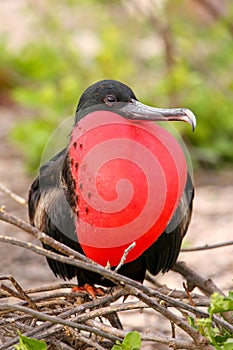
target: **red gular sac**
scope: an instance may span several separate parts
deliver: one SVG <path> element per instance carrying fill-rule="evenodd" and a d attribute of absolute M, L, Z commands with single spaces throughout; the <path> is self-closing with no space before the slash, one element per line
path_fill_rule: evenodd
<path fill-rule="evenodd" d="M 174 137 L 162 127 L 150 121 L 144 122 L 136 122 L 125 118 L 120 115 L 110 111 L 96 111 L 87 115 L 79 121 L 73 131 L 69 151 L 72 162 L 71 171 L 76 183 L 77 207 L 76 233 L 83 250 L 88 257 L 104 266 L 108 263 L 112 266 L 117 266 L 125 250 L 132 242 L 136 242 L 135 246 L 126 257 L 126 262 L 133 261 L 155 242 L 164 230 L 175 211 L 183 193 L 187 179 L 187 171 L 186 160 L 182 148 Z"/>

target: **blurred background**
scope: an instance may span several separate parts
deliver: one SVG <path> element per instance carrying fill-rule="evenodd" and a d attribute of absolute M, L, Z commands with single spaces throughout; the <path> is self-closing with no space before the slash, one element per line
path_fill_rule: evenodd
<path fill-rule="evenodd" d="M 184 243 L 186 247 L 217 243 L 232 240 L 233 224 L 233 37 L 233 4 L 232 0 L 85 0 L 0 0 L 0 183 L 26 198 L 29 187 L 38 170 L 44 148 L 52 132 L 67 117 L 74 115 L 78 100 L 84 89 L 97 80 L 109 78 L 120 80 L 132 88 L 141 102 L 155 106 L 166 107 L 182 106 L 193 110 L 197 117 L 197 127 L 194 133 L 183 123 L 176 124 L 189 149 L 195 172 L 196 193 L 192 222 Z M 21 248 L 6 245 L 2 243 L 0 247 L 1 264 L 0 274 L 12 274 L 24 288 L 50 283 L 56 280 L 43 258 Z M 211 278 L 226 292 L 232 288 L 233 255 L 231 246 L 212 250 L 180 254 L 180 260 L 184 260 L 189 266 L 206 278 Z M 155 324 L 159 324 L 161 332 L 167 333 L 169 327 L 159 319 L 150 318 L 146 312 L 139 315 L 132 312 L 125 321 L 129 329 L 138 329 Z M 27 220 L 27 209 L 0 193 L 1 205 L 6 205 L 7 210 Z M 1 233 L 39 244 L 27 234 L 0 221 Z M 173 272 L 157 276 L 159 282 L 175 288 L 182 288 L 182 278 Z"/>
<path fill-rule="evenodd" d="M 0 105 L 15 110 L 15 122 L 9 133 L 9 142 L 14 142 L 24 157 L 26 170 L 30 173 L 37 171 L 43 149 L 51 133 L 60 122 L 74 113 L 80 95 L 85 88 L 95 81 L 106 78 L 113 78 L 121 81 L 132 87 L 139 99 L 145 103 L 162 107 L 182 106 L 192 109 L 198 117 L 198 127 L 194 134 L 184 125 L 177 126 L 188 144 L 195 168 L 218 169 L 231 166 L 233 160 L 233 4 L 231 0 L 132 0 L 123 1 L 91 0 L 59 0 L 42 0 L 38 2 L 31 0 L 9 0 L 0 2 L 1 21 L 0 30 Z M 19 120 L 16 115 L 23 111 Z"/>

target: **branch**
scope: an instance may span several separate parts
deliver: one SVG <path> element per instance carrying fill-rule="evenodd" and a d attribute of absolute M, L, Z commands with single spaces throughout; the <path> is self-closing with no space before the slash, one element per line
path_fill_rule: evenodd
<path fill-rule="evenodd" d="M 56 253 L 36 245 L 11 237 L 0 235 L 0 241 L 22 247 L 36 253 L 58 261 L 97 273 L 110 280 L 118 286 L 124 287 L 114 293 L 77 306 L 75 297 L 80 296 L 80 293 L 72 293 L 69 298 L 65 292 L 56 292 L 54 286 L 50 286 L 23 291 L 19 284 L 12 282 L 15 287 L 16 291 L 4 285 L 1 289 L 7 291 L 0 295 L 2 299 L 10 296 L 23 299 L 20 304 L 14 305 L 8 302 L 0 304 L 3 318 L 9 320 L 13 317 L 15 324 L 19 324 L 26 336 L 34 336 L 39 339 L 47 339 L 50 343 L 54 340 L 61 344 L 64 336 L 64 326 L 71 330 L 71 334 L 76 334 L 77 330 L 91 333 L 113 342 L 117 339 L 123 339 L 125 332 L 115 327 L 110 327 L 111 331 L 106 328 L 104 324 L 95 320 L 100 317 L 108 318 L 108 315 L 121 311 L 136 309 L 152 308 L 184 331 L 191 337 L 186 343 L 172 338 L 160 337 L 156 335 L 140 333 L 142 340 L 149 340 L 166 344 L 181 349 L 214 349 L 209 344 L 208 339 L 203 336 L 189 325 L 186 319 L 187 315 L 195 315 L 199 317 L 209 317 L 208 313 L 202 309 L 198 308 L 195 301 L 195 306 L 189 304 L 186 294 L 181 291 L 161 290 L 155 290 L 101 266 L 75 251 L 50 237 L 29 224 L 10 214 L 1 210 L 0 219 L 22 229 L 55 249 Z M 25 313 L 29 319 L 39 319 L 44 323 L 23 329 L 23 319 Z M 110 305 L 113 301 L 117 301 L 120 297 L 130 295 L 135 296 L 137 301 Z M 227 322 L 214 316 L 213 321 L 228 330 L 233 332 L 233 327 Z M 202 296 L 192 293 L 192 299 L 195 295 L 201 306 L 208 306 L 208 300 Z M 7 349 L 18 341 L 17 337 L 4 344 L 0 349 Z M 183 267 L 179 272 L 188 277 L 193 275 Z M 55 286 L 62 288 L 72 287 L 74 284 L 62 283 Z M 40 293 L 44 291 L 51 293 L 46 295 L 38 296 L 32 295 L 36 290 Z M 86 339 L 84 334 L 79 333 L 81 341 L 90 346 Z M 206 281 L 196 274 L 200 278 L 195 280 L 197 286 Z M 127 255 L 131 245 L 124 253 L 118 267 L 123 261 Z M 204 284 L 206 294 L 210 296 L 210 286 Z M 176 308 L 183 316 L 178 316 L 171 307 Z M 97 344 L 101 350 L 101 343 L 97 340 L 90 338 Z M 31 305 L 37 305 L 40 310 L 33 310 Z M 13 327 L 12 323 L 8 322 L 8 328 Z M 8 279 L 14 281 L 10 276 L 4 276 Z M 23 315 L 18 318 L 19 311 Z"/>
<path fill-rule="evenodd" d="M 62 256 L 56 253 L 50 251 L 46 249 L 27 242 L 23 242 L 17 239 L 5 236 L 0 235 L 0 241 L 20 246 L 30 250 L 40 255 L 42 255 L 60 262 L 79 267 L 91 271 L 96 272 L 100 274 L 104 277 L 109 279 L 113 281 L 114 283 L 122 285 L 129 288 L 133 287 L 140 290 L 148 295 L 157 297 L 165 301 L 175 307 L 185 308 L 191 312 L 195 312 L 201 317 L 208 317 L 208 314 L 191 306 L 183 302 L 178 301 L 155 290 L 147 287 L 139 283 L 124 276 L 118 274 L 113 271 L 108 270 L 97 264 L 93 267 L 93 263 L 87 263 L 79 261 L 69 257 Z"/>
<path fill-rule="evenodd" d="M 57 241 L 35 227 L 15 216 L 7 212 L 3 209 L 1 209 L 0 212 L 0 220 L 4 221 L 19 228 L 28 233 L 42 242 L 52 247 L 56 250 L 66 255 L 78 258 L 80 260 L 88 263 L 91 262 L 96 265 L 97 265 L 85 256 L 72 249 L 65 245 Z"/>
<path fill-rule="evenodd" d="M 179 341 L 173 338 L 160 336 L 154 334 L 150 332 L 149 334 L 145 333 L 140 333 L 141 337 L 142 340 L 147 341 L 151 341 L 162 344 L 166 344 L 170 347 L 172 347 L 179 349 L 197 350 L 196 345 L 186 341 Z M 110 327 L 95 320 L 89 320 L 87 323 L 92 326 L 107 332 L 107 331 L 113 333 L 122 338 L 124 338 L 127 333 L 126 331 L 125 331 Z M 213 347 L 209 348 L 208 347 L 205 349 L 209 350 L 213 350 Z"/>
<path fill-rule="evenodd" d="M 4 185 L 0 184 L 0 191 L 4 193 L 10 197 L 18 203 L 22 205 L 26 205 L 27 203 L 27 201 L 23 198 L 20 196 L 16 194 L 6 187 Z"/>
<path fill-rule="evenodd" d="M 179 317 L 174 313 L 170 311 L 160 303 L 151 298 L 146 294 L 137 290 L 136 288 L 130 287 L 130 293 L 134 295 L 145 302 L 146 304 L 160 313 L 171 321 L 173 322 L 184 331 L 192 338 L 195 343 L 201 346 L 203 345 L 208 346 L 208 340 L 200 335 L 198 331 L 197 331 L 189 325 L 184 320 Z"/>
<path fill-rule="evenodd" d="M 183 248 L 182 247 L 181 252 L 187 252 L 198 251 L 214 249 L 222 247 L 224 247 L 228 246 L 233 245 L 233 241 L 227 241 L 229 242 L 224 242 L 211 245 L 205 244 L 204 246 L 200 246 L 191 248 Z"/>
<path fill-rule="evenodd" d="M 172 269 L 173 271 L 178 273 L 185 277 L 186 278 L 188 290 L 191 291 L 196 287 L 198 287 L 205 295 L 209 296 L 215 292 L 220 293 L 218 294 L 224 295 L 224 294 L 215 284 L 211 279 L 205 279 L 199 275 L 194 271 L 187 266 L 184 262 L 176 262 Z"/>
<path fill-rule="evenodd" d="M 207 280 L 203 278 L 188 267 L 186 265 L 184 262 L 176 262 L 172 269 L 174 272 L 178 272 L 186 278 L 188 290 L 191 291 L 196 287 L 198 287 L 205 295 L 209 296 L 215 292 L 225 296 L 225 295 L 216 285 L 211 279 L 207 279 Z M 231 324 L 233 324 L 233 318 L 232 313 L 228 312 L 224 312 L 226 313 L 223 313 L 224 318 Z M 231 332 L 233 331 L 233 327 L 229 327 L 232 328 Z M 215 317 L 217 320 L 216 316 Z"/>
<path fill-rule="evenodd" d="M 116 272 L 121 268 L 124 263 L 127 256 L 130 251 L 135 247 L 136 243 L 137 242 L 134 242 L 130 244 L 128 248 L 126 248 L 121 258 L 119 263 L 115 269 L 114 271 Z"/>
<path fill-rule="evenodd" d="M 130 291 L 130 293 L 132 292 L 131 288 L 133 287 L 144 293 L 149 296 L 154 296 L 163 300 L 175 307 L 182 308 L 192 312 L 200 317 L 207 317 L 210 315 L 196 308 L 181 301 L 178 301 L 155 290 L 147 287 L 139 283 L 124 276 L 118 274 L 113 271 L 108 270 L 86 258 L 89 262 L 88 263 L 74 259 L 73 257 L 66 257 L 56 253 L 47 250 L 41 247 L 34 245 L 30 243 L 20 241 L 14 238 L 9 237 L 0 235 L 0 241 L 6 242 L 24 247 L 36 253 L 50 258 L 60 262 L 75 266 L 95 272 L 100 274 L 104 277 L 112 281 L 117 284 L 124 285 L 125 289 Z M 233 327 L 227 325 L 223 326 L 233 331 Z M 135 295 L 135 291 L 131 294 Z M 180 322 L 178 322 L 178 326 L 180 326 Z M 156 311 L 161 310 L 160 308 Z"/>
<path fill-rule="evenodd" d="M 99 335 L 106 338 L 114 341 L 122 339 L 114 335 L 110 335 L 107 333 L 100 331 L 96 331 L 96 329 L 92 329 L 91 327 L 81 324 L 76 323 L 72 321 L 64 320 L 60 318 L 55 316 L 51 316 L 42 312 L 38 312 L 29 308 L 23 306 L 10 304 L 4 303 L 6 304 L 0 304 L 0 310 L 7 310 L 23 312 L 43 321 L 49 321 L 54 324 L 59 324 L 73 328 L 75 328 Z"/>
<path fill-rule="evenodd" d="M 111 271 L 107 270 L 98 264 L 95 264 L 90 260 L 86 258 L 85 259 L 91 262 L 87 263 L 75 260 L 72 256 L 72 258 L 65 257 L 55 253 L 48 251 L 45 249 L 31 244 L 26 242 L 24 242 L 4 236 L 2 238 L 0 235 L 0 240 L 5 241 L 5 243 L 8 239 L 11 243 L 23 246 L 39 254 L 41 254 L 56 260 L 66 263 L 92 271 L 97 272 L 101 274 L 106 278 L 111 279 L 114 283 L 127 284 L 133 285 L 137 288 L 142 290 L 149 295 L 154 295 L 166 301 L 172 305 L 176 307 L 182 307 L 187 309 L 193 312 L 201 317 L 208 317 L 208 314 L 200 311 L 196 309 L 191 306 L 181 302 L 178 302 L 167 296 L 165 296 L 157 291 L 151 290 L 144 286 L 123 276 L 118 275 Z M 223 326 L 227 328 L 229 326 L 224 324 Z"/>
<path fill-rule="evenodd" d="M 24 291 L 17 281 L 15 279 L 13 276 L 7 275 L 9 276 L 0 276 L 0 280 L 7 280 L 11 281 L 11 282 L 15 288 L 18 292 L 18 297 L 28 302 L 29 306 L 34 309 L 38 311 L 38 307 L 37 306 L 32 300 Z M 6 290 L 6 286 L 1 286 L 1 288 Z"/>

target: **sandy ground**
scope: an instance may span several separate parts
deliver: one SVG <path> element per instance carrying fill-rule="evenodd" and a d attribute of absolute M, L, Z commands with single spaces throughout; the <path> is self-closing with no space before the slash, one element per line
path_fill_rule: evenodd
<path fill-rule="evenodd" d="M 211 244 L 232 240 L 233 226 L 233 186 L 232 182 L 233 171 L 229 171 L 218 174 L 210 173 L 199 173 L 195 175 L 197 185 L 192 223 L 185 240 L 187 245 L 192 246 Z M 24 249 L 0 243 L 0 254 L 1 258 L 0 275 L 12 274 L 24 288 L 45 285 L 57 280 L 49 269 L 44 258 Z M 20 120 L 21 115 L 5 108 L 0 110 L 1 129 L 0 134 L 0 183 L 26 198 L 31 179 L 25 174 L 23 157 L 16 147 L 10 143 L 7 137 L 8 133 L 15 123 Z M 232 288 L 233 254 L 233 247 L 228 247 L 199 252 L 181 253 L 179 259 L 185 261 L 192 268 L 206 278 L 212 278 L 220 288 L 226 292 Z M 152 327 L 154 332 L 158 331 L 170 336 L 170 325 L 165 321 L 161 321 L 161 317 L 150 311 L 143 312 L 133 311 L 120 316 L 126 329 L 133 329 L 144 330 Z M 7 210 L 22 218 L 27 220 L 27 208 L 18 204 L 0 192 L 0 206 L 5 205 Z M 0 232 L 27 241 L 38 243 L 29 235 L 7 224 L 0 222 Z M 170 288 L 182 288 L 182 277 L 172 272 L 157 276 L 158 281 L 163 284 L 167 284 Z M 143 349 L 154 349 L 149 345 L 145 345 Z M 157 347 L 157 349 L 166 349 L 166 347 Z"/>

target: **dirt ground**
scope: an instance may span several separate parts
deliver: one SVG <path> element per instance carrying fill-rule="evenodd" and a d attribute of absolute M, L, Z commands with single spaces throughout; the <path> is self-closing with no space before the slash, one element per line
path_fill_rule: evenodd
<path fill-rule="evenodd" d="M 204 172 L 195 174 L 196 190 L 192 223 L 185 240 L 189 246 L 196 246 L 221 242 L 232 240 L 233 226 L 233 170 L 219 173 Z M 14 124 L 22 118 L 22 114 L 3 107 L 0 111 L 1 128 L 0 133 L 0 183 L 13 191 L 26 198 L 32 179 L 25 174 L 23 158 L 19 151 L 8 139 L 8 134 Z M 23 288 L 39 286 L 49 284 L 56 280 L 49 268 L 44 258 L 24 249 L 0 243 L 0 255 L 1 259 L 0 272 L 1 276 L 10 274 L 14 276 Z M 233 253 L 233 246 L 200 252 L 184 253 L 180 254 L 179 260 L 185 261 L 188 265 L 205 278 L 212 278 L 219 287 L 226 292 L 232 289 Z M 154 331 L 158 330 L 165 335 L 170 335 L 170 328 L 167 322 L 161 321 L 161 317 L 149 311 L 140 314 L 137 310 L 120 315 L 126 329 L 133 329 L 144 330 L 153 325 Z M 27 220 L 27 207 L 18 204 L 4 194 L 0 192 L 0 206 L 5 205 L 7 210 L 22 218 Z M 31 242 L 38 243 L 29 235 L 7 224 L 0 222 L 0 233 L 16 237 Z M 171 288 L 182 288 L 182 277 L 172 272 L 157 276 L 157 280 L 162 284 L 166 284 Z M 142 349 L 153 349 L 150 344 Z"/>

